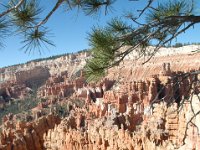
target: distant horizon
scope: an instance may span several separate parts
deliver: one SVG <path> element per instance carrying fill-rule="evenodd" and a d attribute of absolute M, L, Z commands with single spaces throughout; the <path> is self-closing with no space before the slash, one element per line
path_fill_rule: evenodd
<path fill-rule="evenodd" d="M 79 50 L 75 52 L 71 52 L 59 54 L 49 56 L 45 57 L 38 58 L 29 60 L 25 62 L 20 63 L 11 65 L 0 67 L 0 70 L 2 68 L 6 68 L 14 66 L 21 65 L 33 62 L 34 61 L 42 61 L 46 59 L 52 59 L 50 58 L 54 59 L 54 58 L 51 57 L 57 57 L 55 59 L 63 56 L 74 54 L 82 53 L 89 50 L 90 49 L 82 49 L 84 50 Z"/>
<path fill-rule="evenodd" d="M 71 52 L 59 54 L 49 56 L 45 57 L 38 58 L 29 60 L 25 62 L 14 64 L 6 66 L 0 67 L 0 69 L 5 68 L 13 67 L 14 66 L 21 65 L 29 63 L 36 61 L 38 61 L 36 62 L 42 61 L 46 59 L 48 60 L 52 59 L 56 59 L 60 57 L 73 54 L 77 54 L 85 52 L 89 50 L 90 49 L 81 49 L 83 50 L 79 50 L 75 52 Z M 175 42 L 175 44 L 165 48 L 178 48 L 186 46 L 199 45 L 200 47 L 200 43 L 187 43 L 189 44 L 185 43 L 180 43 L 178 44 L 183 44 L 182 46 L 178 47 L 173 47 L 177 44 Z M 154 45 L 150 45 L 148 46 L 152 46 Z M 51 58 L 54 57 L 56 58 Z M 185 44 L 187 45 L 184 45 Z"/>

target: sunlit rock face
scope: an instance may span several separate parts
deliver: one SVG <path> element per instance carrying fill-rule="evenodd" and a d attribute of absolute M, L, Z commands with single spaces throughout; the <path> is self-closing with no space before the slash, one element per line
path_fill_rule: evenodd
<path fill-rule="evenodd" d="M 86 51 L 87 52 L 82 52 L 74 54 L 70 54 L 57 57 L 50 59 L 45 59 L 32 61 L 27 63 L 3 68 L 0 68 L 0 83 L 3 82 L 12 80 L 16 80 L 20 82 L 26 81 L 28 79 L 33 79 L 38 76 L 38 73 L 40 73 L 41 77 L 44 77 L 49 74 L 52 75 L 60 74 L 61 72 L 68 71 L 70 77 L 76 72 L 80 69 L 85 65 L 85 60 L 89 58 L 90 56 L 90 54 Z"/>
<path fill-rule="evenodd" d="M 49 77 L 50 75 L 48 69 L 40 67 L 39 67 L 26 71 L 20 71 L 15 73 L 15 78 L 13 81 L 12 79 L 4 82 L 0 83 L 0 97 L 6 101 L 8 102 L 9 100 L 14 99 L 23 99 L 30 95 L 33 91 L 33 89 L 37 87 L 42 85 Z"/>
<path fill-rule="evenodd" d="M 106 80 L 112 82 L 118 79 L 121 81 L 108 88 L 103 87 L 103 82 L 98 85 L 91 87 L 89 86 L 85 87 L 85 98 L 86 104 L 84 108 L 78 108 L 74 109 L 70 116 L 61 121 L 59 125 L 44 135 L 44 145 L 47 150 L 59 149 L 79 149 L 81 150 L 106 149 L 149 150 L 154 149 L 163 150 L 167 149 L 171 150 L 175 149 L 186 150 L 198 150 L 200 145 L 200 140 L 198 127 L 199 125 L 198 120 L 200 116 L 198 112 L 200 104 L 198 98 L 199 88 L 195 89 L 197 96 L 190 96 L 193 92 L 188 85 L 195 86 L 199 77 L 194 72 L 199 70 L 200 63 L 197 55 L 180 54 L 169 56 L 160 56 L 141 66 L 142 61 L 136 62 L 136 66 L 129 67 L 135 63 L 130 63 L 130 60 L 126 61 L 117 68 L 110 69 Z M 187 78 L 180 75 L 185 73 L 188 73 Z M 120 66 L 122 69 L 119 71 Z"/>
<path fill-rule="evenodd" d="M 58 149 L 79 149 L 81 150 L 88 149 L 88 150 L 97 148 L 102 149 L 114 149 L 143 150 L 157 149 L 161 150 L 168 149 L 170 150 L 175 149 L 185 150 L 194 149 L 199 150 L 200 143 L 197 128 L 193 124 L 188 125 L 188 129 L 186 131 L 187 125 L 187 114 L 190 113 L 190 105 L 186 102 L 178 115 L 177 110 L 177 104 L 175 103 L 169 107 L 164 102 L 154 105 L 155 108 L 152 110 L 151 114 L 145 115 L 130 113 L 128 114 L 113 114 L 109 116 L 105 117 L 97 118 L 92 120 L 84 110 L 76 109 L 74 114 L 71 116 L 62 120 L 60 124 L 55 128 L 48 131 L 44 136 L 44 144 L 45 148 L 49 150 Z M 197 123 L 198 122 L 199 114 L 193 121 Z M 143 117 L 140 121 L 139 115 Z M 132 119 L 136 119 L 132 122 L 131 121 Z M 189 118 L 188 119 L 192 117 L 192 114 Z"/>
<path fill-rule="evenodd" d="M 5 119 L 3 123 L 3 128 L 1 133 L 0 142 L 0 149 L 3 150 L 12 150 L 10 149 L 19 150 L 42 150 L 44 149 L 43 142 L 44 144 L 43 136 L 48 130 L 54 128 L 56 124 L 59 124 L 60 122 L 60 118 L 51 114 L 50 114 L 45 117 L 41 117 L 36 120 L 29 122 L 14 121 L 14 120 L 13 116 L 9 116 L 6 118 Z"/>
<path fill-rule="evenodd" d="M 39 85 L 40 85 L 50 77 L 50 74 L 48 68 L 39 67 L 35 67 L 35 68 L 29 70 L 23 71 L 19 71 L 15 73 L 16 82 L 19 84 L 25 83 L 28 86 L 35 86 L 32 84 Z"/>
<path fill-rule="evenodd" d="M 81 52 L 81 53 L 65 55 L 58 57 L 50 59 L 38 60 L 32 61 L 25 64 L 16 65 L 10 67 L 0 68 L 0 93 L 1 101 L 0 105 L 4 105 L 5 101 L 8 101 L 13 98 L 16 99 L 23 99 L 28 96 L 31 92 L 45 83 L 47 86 L 43 88 L 44 90 L 41 89 L 39 93 L 43 94 L 42 97 L 48 96 L 55 95 L 60 95 L 60 97 L 65 97 L 72 93 L 79 88 L 83 86 L 85 80 L 82 78 L 76 79 L 75 81 L 73 80 L 76 76 L 80 76 L 81 70 L 85 64 L 86 60 L 90 57 L 88 52 Z M 55 84 L 58 83 L 60 84 L 53 86 L 50 84 Z M 61 84 L 61 80 L 65 82 Z"/>
<path fill-rule="evenodd" d="M 0 149 L 6 150 L 11 148 L 22 150 L 30 149 L 65 150 L 148 150 L 200 150 L 200 138 L 199 134 L 200 126 L 200 111 L 199 75 L 194 72 L 200 71 L 200 66 L 199 53 L 194 55 L 189 52 L 195 49 L 189 46 L 177 49 L 170 49 L 163 48 L 160 54 L 143 65 L 144 59 L 136 61 L 134 60 L 135 56 L 131 54 L 118 66 L 108 70 L 108 75 L 98 83 L 93 83 L 87 84 L 81 70 L 84 65 L 84 61 L 85 54 L 73 55 L 57 58 L 61 62 L 50 66 L 49 70 L 50 76 L 46 81 L 44 85 L 39 88 L 37 92 L 38 97 L 47 99 L 46 103 L 42 103 L 32 110 L 35 112 L 47 105 L 54 104 L 62 100 L 67 101 L 72 98 L 81 100 L 85 102 L 84 106 L 80 108 L 75 105 L 71 106 L 69 116 L 61 119 L 51 114 L 45 117 L 37 116 L 34 121 L 26 123 L 16 123 L 16 125 L 12 123 L 12 115 L 4 116 L 4 125 L 1 137 Z M 67 70 L 62 69 L 66 61 L 70 63 L 71 67 Z M 34 66 L 40 62 L 30 64 Z M 31 148 L 26 145 L 34 145 Z"/>

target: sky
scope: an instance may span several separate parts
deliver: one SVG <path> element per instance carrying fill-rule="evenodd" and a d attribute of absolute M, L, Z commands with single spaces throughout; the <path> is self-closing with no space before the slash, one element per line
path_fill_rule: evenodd
<path fill-rule="evenodd" d="M 54 47 L 50 47 L 42 49 L 42 54 L 40 55 L 37 51 L 33 53 L 28 54 L 24 52 L 21 48 L 23 45 L 19 42 L 23 40 L 18 36 L 10 36 L 4 40 L 5 47 L 0 49 L 0 68 L 3 67 L 26 62 L 35 59 L 47 57 L 55 55 L 63 54 L 68 53 L 74 53 L 80 50 L 86 49 L 90 48 L 88 41 L 88 34 L 94 26 L 98 26 L 102 27 L 106 25 L 106 24 L 111 18 L 122 15 L 122 13 L 131 10 L 135 12 L 140 9 L 145 5 L 146 0 L 141 0 L 137 2 L 130 2 L 127 0 L 117 0 L 113 6 L 112 12 L 111 10 L 108 15 L 104 15 L 103 11 L 97 15 L 93 16 L 85 16 L 83 12 L 79 10 L 75 9 L 70 11 L 68 11 L 63 7 L 57 10 L 53 15 L 48 21 L 46 25 L 51 31 L 52 35 L 51 39 L 56 46 Z M 176 42 L 181 42 L 185 43 L 190 42 L 200 42 L 199 38 L 200 32 L 200 25 L 196 25 L 195 27 L 189 30 L 185 33 L 178 37 Z M 42 5 L 44 9 L 43 13 L 48 12 L 54 5 L 56 0 L 41 0 L 40 4 Z"/>

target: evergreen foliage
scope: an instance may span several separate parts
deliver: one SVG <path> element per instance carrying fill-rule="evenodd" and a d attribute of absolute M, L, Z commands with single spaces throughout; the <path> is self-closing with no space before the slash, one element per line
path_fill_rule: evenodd
<path fill-rule="evenodd" d="M 9 0 L 7 3 L 5 2 L 0 3 L 0 8 L 4 11 L 0 11 L 0 45 L 2 48 L 3 44 L 3 40 L 7 34 L 8 32 L 10 36 L 13 32 L 16 35 L 21 35 L 23 40 L 21 42 L 23 46 L 22 47 L 25 51 L 25 52 L 29 53 L 37 50 L 40 54 L 42 49 L 48 45 L 55 46 L 53 42 L 54 41 L 50 41 L 51 35 L 48 29 L 45 25 L 46 23 L 56 10 L 62 6 L 64 6 L 64 8 L 69 8 L 69 10 L 76 9 L 74 8 L 82 9 L 85 13 L 87 15 L 91 15 L 98 12 L 101 8 L 103 6 L 105 6 L 106 13 L 109 7 L 114 1 L 112 0 L 60 0 L 56 0 L 55 3 L 54 7 L 48 12 L 44 18 L 40 17 L 44 15 L 42 11 L 43 9 L 39 4 L 39 0 Z"/>
<path fill-rule="evenodd" d="M 134 52 L 139 54 L 137 59 L 143 56 L 148 56 L 148 59 L 144 63 L 150 60 L 161 47 L 165 47 L 171 43 L 176 37 L 187 30 L 195 24 L 200 22 L 200 18 L 199 14 L 196 14 L 194 10 L 194 1 L 178 0 L 157 3 L 157 7 L 155 7 L 154 0 L 149 0 L 145 8 L 141 10 L 137 17 L 130 13 L 124 15 L 127 20 L 131 20 L 132 22 L 128 24 L 123 22 L 119 19 L 113 19 L 111 22 L 107 23 L 107 26 L 103 28 L 98 28 L 94 29 L 90 35 L 90 42 L 92 49 L 91 51 L 93 58 L 87 62 L 87 64 L 85 68 L 88 81 L 97 80 L 104 76 L 106 72 L 110 67 L 117 66 L 129 53 Z M 147 47 L 152 44 L 155 48 L 151 51 L 147 50 Z M 128 44 L 128 48 L 124 50 L 119 49 Z M 143 21 L 139 20 L 142 16 L 146 18 Z"/>
<path fill-rule="evenodd" d="M 3 108 L 0 108 L 0 123 L 1 125 L 2 118 L 6 115 L 10 113 L 14 114 L 25 113 L 33 108 L 37 106 L 39 100 L 34 99 L 36 98 L 30 97 L 28 98 L 27 98 L 23 100 L 11 100 L 10 99 L 11 103 L 7 103 Z"/>

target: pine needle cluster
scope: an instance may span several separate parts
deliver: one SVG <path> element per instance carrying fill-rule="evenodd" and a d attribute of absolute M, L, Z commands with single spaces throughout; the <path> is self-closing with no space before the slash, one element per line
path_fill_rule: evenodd
<path fill-rule="evenodd" d="M 148 55 L 147 59 L 144 63 L 150 60 L 158 51 L 162 47 L 167 45 L 173 41 L 177 36 L 184 32 L 195 24 L 200 22 L 200 16 L 194 13 L 194 1 L 176 0 L 159 3 L 157 3 L 157 6 L 153 5 L 154 0 L 150 0 L 144 9 L 140 11 L 138 17 L 134 17 L 135 15 L 130 12 L 124 15 L 126 19 L 114 19 L 110 22 L 108 22 L 106 27 L 93 29 L 90 35 L 89 34 L 89 39 L 92 49 L 91 48 L 92 58 L 87 63 L 85 69 L 88 81 L 97 80 L 106 75 L 107 70 L 112 67 L 118 65 L 130 52 L 138 53 L 138 59 Z M 154 45 L 154 49 L 150 51 L 146 48 L 150 45 Z M 120 51 L 121 47 L 125 46 L 125 45 L 129 47 L 124 51 Z M 122 20 L 130 20 L 127 24 Z M 143 15 L 145 16 L 142 20 L 138 21 Z"/>

